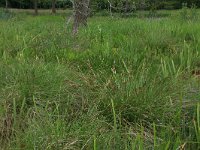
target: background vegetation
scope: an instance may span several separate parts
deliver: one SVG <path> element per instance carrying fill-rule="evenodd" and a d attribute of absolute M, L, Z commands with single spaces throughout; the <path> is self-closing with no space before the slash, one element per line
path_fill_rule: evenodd
<path fill-rule="evenodd" d="M 110 1 L 112 3 L 114 7 L 119 7 L 125 4 L 126 1 L 128 1 L 130 5 L 134 3 L 137 7 L 137 9 L 151 9 L 154 7 L 157 9 L 174 9 L 181 8 L 183 3 L 187 3 L 190 6 L 194 5 L 194 4 L 199 7 L 200 7 L 200 1 L 198 0 L 109 0 L 111 1 L 105 0 L 92 0 L 91 3 L 91 5 L 95 6 L 95 9 L 108 9 L 110 5 L 109 4 Z M 14 8 L 33 8 L 33 4 L 34 0 L 7 0 L 8 2 L 8 6 Z M 58 8 L 65 8 L 72 7 L 72 3 L 71 0 L 56 0 L 56 4 Z M 51 8 L 51 6 L 52 0 L 38 0 L 38 7 L 41 8 Z M 1 0 L 0 5 L 2 7 L 6 5 L 6 0 Z"/>

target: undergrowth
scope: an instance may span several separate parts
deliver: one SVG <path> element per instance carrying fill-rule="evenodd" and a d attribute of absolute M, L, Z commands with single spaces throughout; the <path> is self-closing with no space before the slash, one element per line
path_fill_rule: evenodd
<path fill-rule="evenodd" d="M 54 16 L 42 15 L 37 17 L 18 13 L 14 18 L 6 20 L 0 19 L 0 137 L 0 141 L 3 149 L 122 149 L 192 149 L 200 149 L 200 124 L 199 115 L 200 105 L 199 96 L 200 85 L 198 72 L 200 68 L 199 43 L 200 33 L 199 20 L 191 21 L 183 23 L 180 19 L 170 15 L 164 18 L 127 18 L 91 17 L 88 28 L 82 28 L 77 37 L 71 37 L 71 24 L 66 29 L 64 17 L 58 15 Z"/>

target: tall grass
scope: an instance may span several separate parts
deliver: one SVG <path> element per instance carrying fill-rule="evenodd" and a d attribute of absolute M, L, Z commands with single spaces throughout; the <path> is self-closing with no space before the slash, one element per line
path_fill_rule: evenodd
<path fill-rule="evenodd" d="M 13 18 L 6 20 L 0 20 L 0 128 L 0 139 L 3 149 L 130 149 L 200 149 L 199 136 L 199 93 L 200 87 L 198 75 L 191 72 L 200 70 L 199 42 L 200 32 L 199 20 L 185 22 L 171 15 L 164 18 L 127 18 L 91 17 L 88 28 L 82 28 L 77 37 L 71 37 L 71 26 L 65 27 L 65 18 L 59 15 L 55 16 L 42 15 L 35 17 L 24 14 L 18 14 Z"/>

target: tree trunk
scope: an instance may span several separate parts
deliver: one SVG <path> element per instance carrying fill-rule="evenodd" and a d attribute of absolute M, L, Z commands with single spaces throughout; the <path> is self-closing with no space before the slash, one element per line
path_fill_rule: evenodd
<path fill-rule="evenodd" d="M 6 9 L 8 9 L 8 0 L 5 0 L 6 5 Z"/>
<path fill-rule="evenodd" d="M 127 0 L 125 2 L 125 14 L 129 13 L 128 12 L 129 6 L 129 1 Z"/>
<path fill-rule="evenodd" d="M 56 12 L 56 0 L 52 0 L 52 13 L 55 14 Z"/>
<path fill-rule="evenodd" d="M 35 15 L 38 15 L 38 0 L 34 0 L 34 7 Z"/>
<path fill-rule="evenodd" d="M 74 8 L 74 18 L 73 31 L 73 35 L 76 35 L 78 33 L 78 29 L 81 25 L 86 26 L 87 26 L 87 20 L 89 13 L 89 6 L 90 0 L 74 0 L 73 6 Z"/>

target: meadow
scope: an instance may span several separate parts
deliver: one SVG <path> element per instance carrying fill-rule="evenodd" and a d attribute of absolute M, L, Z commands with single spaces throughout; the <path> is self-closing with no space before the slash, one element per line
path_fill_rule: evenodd
<path fill-rule="evenodd" d="M 194 10 L 182 10 L 178 11 L 161 11 L 158 16 L 149 17 L 145 11 L 126 18 L 116 15 L 112 17 L 106 14 L 96 14 L 89 19 L 87 28 L 81 28 L 75 38 L 71 33 L 72 25 L 65 23 L 71 12 L 52 15 L 46 12 L 42 13 L 38 16 L 23 12 L 1 13 L 0 18 L 0 141 L 1 149 L 22 149 L 26 150 L 37 149 L 67 149 L 82 150 L 86 149 L 103 150 L 134 150 L 153 149 L 157 150 L 200 149 L 200 21 Z"/>

